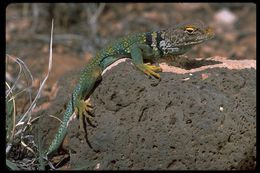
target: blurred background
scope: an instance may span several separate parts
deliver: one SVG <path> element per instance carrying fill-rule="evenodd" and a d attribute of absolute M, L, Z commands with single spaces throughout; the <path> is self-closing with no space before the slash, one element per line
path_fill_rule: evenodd
<path fill-rule="evenodd" d="M 214 56 L 223 56 L 232 59 L 256 59 L 256 5 L 253 3 L 81 3 L 22 3 L 18 4 L 10 4 L 6 9 L 6 53 L 22 59 L 29 67 L 34 75 L 41 75 L 47 68 L 49 49 L 49 45 L 52 17 L 54 21 L 53 56 L 53 71 L 47 83 L 52 83 L 58 79 L 60 75 L 67 71 L 84 66 L 90 58 L 108 42 L 130 33 L 151 31 L 169 27 L 184 21 L 201 20 L 207 25 L 213 27 L 216 33 L 215 39 L 196 47 L 191 51 L 187 53 L 187 56 L 197 58 L 206 58 Z"/>

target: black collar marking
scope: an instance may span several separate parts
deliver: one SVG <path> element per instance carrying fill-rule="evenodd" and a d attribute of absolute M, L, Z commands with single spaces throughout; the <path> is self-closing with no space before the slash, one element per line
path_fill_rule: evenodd
<path fill-rule="evenodd" d="M 161 50 L 159 43 L 160 45 L 160 41 L 164 40 L 163 39 L 161 36 L 161 32 L 159 31 L 157 31 L 156 34 L 157 35 L 156 40 L 156 46 L 159 50 L 160 55 L 162 56 L 163 54 L 162 48 Z M 152 41 L 152 32 L 147 32 L 146 35 L 146 44 L 150 46 L 151 47 L 153 46 L 151 46 L 153 42 Z"/>

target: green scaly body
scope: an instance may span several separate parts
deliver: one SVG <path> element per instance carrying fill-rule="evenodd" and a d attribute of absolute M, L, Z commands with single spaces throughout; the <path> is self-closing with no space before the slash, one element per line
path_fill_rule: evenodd
<path fill-rule="evenodd" d="M 72 94 L 72 96 L 68 104 L 61 124 L 50 146 L 46 152 L 46 157 L 59 148 L 66 134 L 69 120 L 75 110 L 86 109 L 82 106 L 81 102 L 90 92 L 93 88 L 96 82 L 101 79 L 101 74 L 104 69 L 118 59 L 127 57 L 132 59 L 133 64 L 140 70 L 146 74 L 158 78 L 160 78 L 159 74 L 155 73 L 155 71 L 161 71 L 160 67 L 144 64 L 143 59 L 153 60 L 169 55 L 179 55 L 184 53 L 191 49 L 193 46 L 203 42 L 213 37 L 213 33 L 210 28 L 205 28 L 201 22 L 196 22 L 192 23 L 184 23 L 172 28 L 160 31 L 134 34 L 121 38 L 111 43 L 106 47 L 97 53 L 86 66 Z"/>

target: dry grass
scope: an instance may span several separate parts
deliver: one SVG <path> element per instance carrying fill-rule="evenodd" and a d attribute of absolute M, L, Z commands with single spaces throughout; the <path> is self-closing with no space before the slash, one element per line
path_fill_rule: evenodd
<path fill-rule="evenodd" d="M 7 115 L 6 113 L 7 130 L 6 139 L 7 143 L 6 148 L 6 165 L 12 170 L 28 170 L 39 169 L 40 167 L 38 166 L 42 155 L 38 153 L 41 150 L 40 145 L 36 144 L 32 135 L 28 135 L 30 133 L 33 123 L 40 117 L 32 118 L 32 113 L 37 104 L 44 86 L 49 76 L 52 66 L 52 53 L 53 31 L 53 19 L 52 24 L 50 40 L 49 57 L 48 71 L 46 75 L 40 85 L 38 90 L 36 92 L 36 96 L 32 99 L 32 90 L 33 76 L 29 69 L 26 65 L 20 58 L 6 54 L 6 62 L 12 61 L 19 65 L 19 70 L 18 74 L 16 78 L 12 78 L 9 72 L 6 70 L 6 104 L 10 106 L 6 109 Z M 16 112 L 18 106 L 16 103 L 17 98 L 25 91 L 26 91 L 29 97 L 30 102 L 29 106 L 25 112 L 18 116 Z M 14 146 L 17 150 L 17 147 L 22 150 L 16 152 L 23 152 L 30 153 L 34 156 L 29 158 L 15 159 L 10 156 L 10 152 Z M 25 75 L 28 86 L 24 86 L 20 79 Z M 40 163 L 42 169 L 43 167 L 43 163 Z"/>

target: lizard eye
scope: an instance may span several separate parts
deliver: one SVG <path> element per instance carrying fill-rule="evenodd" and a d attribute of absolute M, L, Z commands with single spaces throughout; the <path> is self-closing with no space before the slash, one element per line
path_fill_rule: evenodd
<path fill-rule="evenodd" d="M 193 33 L 195 29 L 196 28 L 191 27 L 187 27 L 186 26 L 185 31 L 189 33 Z"/>

